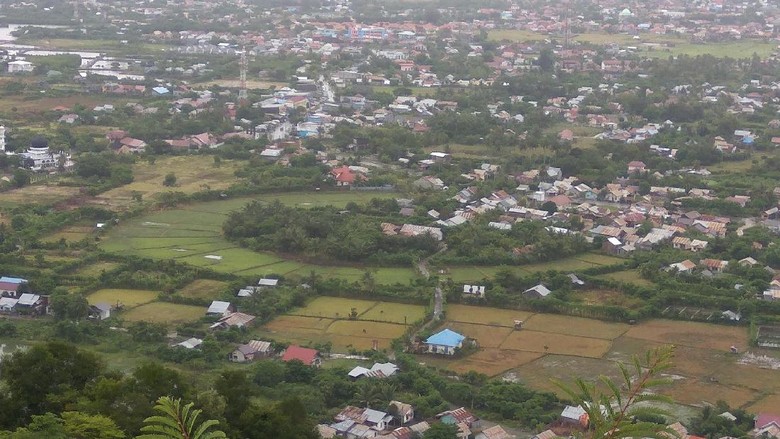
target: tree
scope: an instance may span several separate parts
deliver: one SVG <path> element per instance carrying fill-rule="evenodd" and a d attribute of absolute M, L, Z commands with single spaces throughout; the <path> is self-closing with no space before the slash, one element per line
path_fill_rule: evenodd
<path fill-rule="evenodd" d="M 424 435 L 425 439 L 456 439 L 458 438 L 457 434 L 458 430 L 454 425 L 441 423 L 436 423 L 430 426 L 432 427 L 426 431 Z"/>
<path fill-rule="evenodd" d="M 64 430 L 69 439 L 122 439 L 126 437 L 125 433 L 118 427 L 112 419 L 102 415 L 92 415 L 80 412 L 71 411 L 61 413 L 64 421 Z"/>
<path fill-rule="evenodd" d="M 546 211 L 551 215 L 557 212 L 557 206 L 554 202 L 550 201 L 546 201 L 548 202 L 544 202 L 541 206 L 541 209 Z"/>
<path fill-rule="evenodd" d="M 68 293 L 64 294 L 51 295 L 51 308 L 56 318 L 60 319 L 75 320 L 79 320 L 85 318 L 89 315 L 90 306 L 86 298 L 80 294 L 71 294 Z"/>
<path fill-rule="evenodd" d="M 601 386 L 597 387 L 596 383 L 587 382 L 580 378 L 576 379 L 574 389 L 560 382 L 555 383 L 573 400 L 573 404 L 581 406 L 589 415 L 591 433 L 589 437 L 610 439 L 641 437 L 662 439 L 675 436 L 674 431 L 662 424 L 641 420 L 662 417 L 668 415 L 664 410 L 645 403 L 671 403 L 671 398 L 649 391 L 655 387 L 671 383 L 671 379 L 659 378 L 660 374 L 669 369 L 674 350 L 672 346 L 666 346 L 647 351 L 643 357 L 633 356 L 631 368 L 622 363 L 618 364 L 622 377 L 622 383 L 617 383 L 605 376 L 600 376 Z M 620 390 L 625 388 L 625 394 Z"/>
<path fill-rule="evenodd" d="M 30 184 L 31 180 L 31 175 L 28 170 L 19 168 L 14 171 L 13 178 L 13 185 L 19 188 Z"/>
<path fill-rule="evenodd" d="M 182 407 L 180 399 L 175 399 L 165 396 L 158 399 L 154 409 L 163 415 L 152 416 L 144 420 L 145 425 L 141 429 L 142 435 L 137 436 L 136 439 L 213 439 L 226 438 L 225 433 L 219 430 L 210 430 L 220 424 L 215 420 L 209 420 L 199 423 L 197 419 L 202 410 L 192 410 L 194 403 L 188 403 Z"/>
<path fill-rule="evenodd" d="M 172 187 L 176 185 L 177 179 L 176 175 L 174 173 L 170 173 L 165 176 L 165 177 L 163 181 L 163 185 L 167 187 Z"/>

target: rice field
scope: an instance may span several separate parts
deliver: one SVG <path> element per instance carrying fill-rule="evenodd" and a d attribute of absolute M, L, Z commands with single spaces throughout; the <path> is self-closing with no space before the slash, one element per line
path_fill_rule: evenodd
<path fill-rule="evenodd" d="M 639 286 L 652 286 L 653 283 L 641 277 L 638 270 L 625 270 L 604 274 L 597 277 L 607 279 L 620 282 L 633 284 Z"/>
<path fill-rule="evenodd" d="M 227 287 L 229 283 L 220 281 L 203 279 L 199 279 L 192 282 L 181 289 L 177 293 L 183 297 L 199 299 L 210 299 L 215 298 L 221 294 Z"/>
<path fill-rule="evenodd" d="M 541 263 L 521 265 L 501 266 L 452 266 L 443 268 L 443 277 L 448 277 L 457 283 L 462 282 L 475 282 L 484 279 L 494 277 L 496 273 L 502 270 L 508 270 L 517 274 L 525 275 L 552 270 L 563 271 L 577 271 L 600 266 L 620 264 L 626 261 L 622 259 L 598 253 L 587 253 L 582 255 Z"/>

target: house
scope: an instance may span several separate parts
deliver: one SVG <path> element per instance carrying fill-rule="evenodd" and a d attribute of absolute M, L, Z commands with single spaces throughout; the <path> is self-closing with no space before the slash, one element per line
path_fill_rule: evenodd
<path fill-rule="evenodd" d="M 477 297 L 484 298 L 485 294 L 485 286 L 471 285 L 463 285 L 463 294 L 467 296 Z"/>
<path fill-rule="evenodd" d="M 670 270 L 676 270 L 680 273 L 688 273 L 692 272 L 696 268 L 696 264 L 691 261 L 687 259 L 681 262 L 670 264 L 667 269 Z"/>
<path fill-rule="evenodd" d="M 258 287 L 263 288 L 273 288 L 277 286 L 279 281 L 278 279 L 267 278 L 263 278 L 258 281 Z"/>
<path fill-rule="evenodd" d="M 647 172 L 646 166 L 644 162 L 640 161 L 631 161 L 630 163 L 629 161 L 627 168 L 628 174 L 641 173 L 639 174 Z"/>
<path fill-rule="evenodd" d="M 409 423 L 413 420 L 415 415 L 413 407 L 409 404 L 393 400 L 389 403 L 388 408 L 388 412 L 393 416 L 393 420 L 399 424 L 404 425 Z"/>
<path fill-rule="evenodd" d="M 546 175 L 547 179 L 551 180 L 555 180 L 558 181 L 563 179 L 563 173 L 561 169 L 562 168 L 554 167 L 547 167 L 545 176 Z"/>
<path fill-rule="evenodd" d="M 533 299 L 542 299 L 548 296 L 552 292 L 546 286 L 542 284 L 538 284 L 524 291 L 523 294 L 525 297 Z"/>
<path fill-rule="evenodd" d="M 436 163 L 450 163 L 452 159 L 452 158 L 451 154 L 442 152 L 431 152 L 429 156 L 430 156 L 431 161 L 432 160 Z"/>
<path fill-rule="evenodd" d="M 0 312 L 7 312 L 5 313 L 13 312 L 17 303 L 18 303 L 18 299 L 14 298 L 6 297 L 0 297 Z"/>
<path fill-rule="evenodd" d="M 364 175 L 354 171 L 348 166 L 341 166 L 336 168 L 331 169 L 330 174 L 334 181 L 337 187 L 348 187 L 353 185 L 356 183 L 367 180 L 367 179 Z"/>
<path fill-rule="evenodd" d="M 60 117 L 58 120 L 59 123 L 73 124 L 79 120 L 79 115 L 74 113 L 70 113 L 72 114 L 66 114 Z"/>
<path fill-rule="evenodd" d="M 721 313 L 722 318 L 725 319 L 732 321 L 739 321 L 741 318 L 741 314 L 730 310 L 728 310 Z"/>
<path fill-rule="evenodd" d="M 579 278 L 576 274 L 572 273 L 571 273 L 567 275 L 570 279 L 572 284 L 576 287 L 584 286 L 585 282 Z"/>
<path fill-rule="evenodd" d="M 249 326 L 254 320 L 255 316 L 239 312 L 234 312 L 224 315 L 216 322 L 211 325 L 209 329 L 228 329 L 232 327 L 241 328 Z"/>
<path fill-rule="evenodd" d="M 389 363 L 376 363 L 369 369 L 365 368 L 361 366 L 357 366 L 351 370 L 348 374 L 349 377 L 354 380 L 362 377 L 371 378 L 383 378 L 392 376 L 396 374 L 399 368 L 395 364 L 387 362 Z"/>
<path fill-rule="evenodd" d="M 331 426 L 339 430 L 338 424 L 345 423 L 341 428 L 348 426 L 346 437 L 355 437 L 359 438 L 368 437 L 375 437 L 377 432 L 381 432 L 387 429 L 390 421 L 394 418 L 390 414 L 369 408 L 362 408 L 351 406 L 347 406 L 333 418 L 339 423 Z M 354 429 L 359 426 L 366 428 L 357 428 L 361 435 L 356 435 Z M 371 433 L 366 430 L 373 430 Z"/>
<path fill-rule="evenodd" d="M 724 260 L 720 260 L 707 258 L 701 261 L 701 265 L 702 265 L 708 270 L 714 273 L 722 273 L 728 265 L 728 261 Z"/>
<path fill-rule="evenodd" d="M 565 424 L 572 425 L 576 425 L 580 426 L 584 428 L 588 426 L 589 418 L 587 413 L 582 406 L 576 406 L 576 407 L 567 405 L 562 412 L 560 416 L 561 421 Z"/>
<path fill-rule="evenodd" d="M 461 348 L 466 337 L 449 329 L 445 329 L 429 337 L 424 343 L 427 349 L 427 352 L 432 353 L 448 355 L 454 355 L 457 349 Z"/>
<path fill-rule="evenodd" d="M 757 438 L 768 437 L 780 438 L 780 415 L 767 413 L 759 413 L 754 420 L 754 428 L 750 433 L 750 435 Z"/>
<path fill-rule="evenodd" d="M 194 349 L 198 347 L 203 343 L 203 339 L 194 338 L 194 337 L 183 341 L 175 345 L 175 346 L 182 347 L 188 349 Z"/>
<path fill-rule="evenodd" d="M 512 439 L 515 437 L 510 435 L 499 425 L 494 426 L 486 429 L 476 435 L 474 439 Z"/>
<path fill-rule="evenodd" d="M 282 357 L 282 361 L 287 362 L 295 360 L 301 361 L 306 365 L 317 367 L 321 366 L 321 360 L 319 352 L 314 349 L 305 348 L 295 345 L 290 345 L 285 351 Z"/>
<path fill-rule="evenodd" d="M 15 307 L 15 311 L 26 314 L 45 314 L 48 303 L 48 297 L 30 293 L 22 293 L 19 297 Z"/>
<path fill-rule="evenodd" d="M 452 425 L 465 424 L 468 428 L 472 428 L 476 429 L 480 427 L 481 424 L 479 418 L 478 418 L 463 407 L 461 407 L 456 409 L 443 412 L 436 415 L 436 418 L 440 420 L 443 423 Z"/>
<path fill-rule="evenodd" d="M 211 304 L 207 310 L 206 313 L 207 316 L 224 316 L 236 311 L 235 310 L 235 306 L 229 302 L 219 301 L 214 300 Z"/>
<path fill-rule="evenodd" d="M 551 430 L 548 429 L 532 437 L 531 439 L 554 439 L 559 437 L 556 433 Z"/>
<path fill-rule="evenodd" d="M 111 314 L 111 305 L 107 303 L 98 303 L 90 306 L 89 317 L 98 320 L 104 320 L 109 318 Z"/>
<path fill-rule="evenodd" d="M 443 235 L 441 229 L 432 227 L 409 224 L 404 224 L 397 233 L 402 236 L 413 237 L 424 235 L 428 235 L 439 241 L 443 240 Z"/>
<path fill-rule="evenodd" d="M 8 62 L 7 68 L 9 73 L 15 74 L 20 73 L 30 73 L 34 71 L 34 67 L 32 63 L 27 61 L 19 60 Z"/>
<path fill-rule="evenodd" d="M 266 341 L 251 340 L 246 344 L 239 345 L 229 356 L 229 360 L 233 362 L 250 362 L 256 360 L 256 359 L 270 356 L 273 352 L 271 343 Z"/>

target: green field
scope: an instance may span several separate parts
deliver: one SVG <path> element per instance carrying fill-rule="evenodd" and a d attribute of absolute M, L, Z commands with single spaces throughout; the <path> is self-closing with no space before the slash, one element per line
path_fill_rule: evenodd
<path fill-rule="evenodd" d="M 107 272 L 112 270 L 120 266 L 120 263 L 106 262 L 99 262 L 97 263 L 80 268 L 76 273 L 77 275 L 89 277 L 93 277 L 98 276 L 103 272 Z"/>
<path fill-rule="evenodd" d="M 189 298 L 204 299 L 210 299 L 215 298 L 221 294 L 227 287 L 229 283 L 220 281 L 203 279 L 198 279 L 187 285 L 177 292 L 181 296 Z"/>
<path fill-rule="evenodd" d="M 413 268 L 384 267 L 348 267 L 316 265 L 282 258 L 271 253 L 260 253 L 238 247 L 221 236 L 221 227 L 230 212 L 239 209 L 253 200 L 264 202 L 280 201 L 288 205 L 303 207 L 322 205 L 346 206 L 349 202 L 366 202 L 373 198 L 390 198 L 398 195 L 392 193 L 342 192 L 268 194 L 253 198 L 243 198 L 194 204 L 175 209 L 151 213 L 128 221 L 110 230 L 99 245 L 105 251 L 123 254 L 130 254 L 157 259 L 171 259 L 201 267 L 207 267 L 216 271 L 242 275 L 261 276 L 274 275 L 307 276 L 313 271 L 322 276 L 359 281 L 368 270 L 378 284 L 399 283 L 405 284 L 418 276 Z"/>
<path fill-rule="evenodd" d="M 619 271 L 605 274 L 598 276 L 600 278 L 612 280 L 620 282 L 629 283 L 640 286 L 652 286 L 653 283 L 641 277 L 641 276 L 638 270 L 627 270 L 623 271 Z"/>
<path fill-rule="evenodd" d="M 318 297 L 304 307 L 293 310 L 290 314 L 298 316 L 338 319 L 348 318 L 353 308 L 357 313 L 357 320 L 369 320 L 393 323 L 406 323 L 410 324 L 422 318 L 424 314 L 424 306 L 414 305 L 331 297 Z"/>
<path fill-rule="evenodd" d="M 90 304 L 107 303 L 111 305 L 120 304 L 128 308 L 134 307 L 152 302 L 157 299 L 159 293 L 155 291 L 143 290 L 117 289 L 102 289 L 90 294 L 87 298 Z"/>
<path fill-rule="evenodd" d="M 618 264 L 625 261 L 622 259 L 597 253 L 589 253 L 564 259 L 542 263 L 514 266 L 451 266 L 443 269 L 445 273 L 442 276 L 451 278 L 454 282 L 461 282 L 478 281 L 487 278 L 493 277 L 498 272 L 505 269 L 518 274 L 527 275 L 539 272 L 544 272 L 549 270 L 566 271 L 576 271 L 599 266 Z"/>

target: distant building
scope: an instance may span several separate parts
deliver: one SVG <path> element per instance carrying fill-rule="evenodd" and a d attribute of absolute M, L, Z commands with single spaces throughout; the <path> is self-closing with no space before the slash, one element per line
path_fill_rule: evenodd
<path fill-rule="evenodd" d="M 456 353 L 456 349 L 462 348 L 463 342 L 466 338 L 466 337 L 449 329 L 445 329 L 429 337 L 424 343 L 426 345 L 428 353 L 434 353 L 448 355 L 453 355 Z"/>
<path fill-rule="evenodd" d="M 12 61 L 8 63 L 8 73 L 16 74 L 21 73 L 29 73 L 33 72 L 34 68 L 33 63 L 26 61 L 18 60 L 16 61 Z"/>

